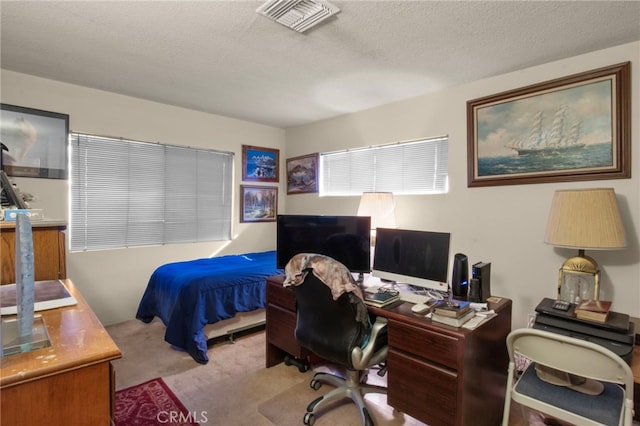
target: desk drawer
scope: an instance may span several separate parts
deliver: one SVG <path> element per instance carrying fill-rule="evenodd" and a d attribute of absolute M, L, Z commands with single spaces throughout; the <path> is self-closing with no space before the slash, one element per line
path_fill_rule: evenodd
<path fill-rule="evenodd" d="M 395 349 L 401 350 L 425 359 L 448 367 L 457 371 L 458 361 L 458 353 L 461 342 L 457 338 L 396 321 L 390 320 L 388 326 L 389 346 Z"/>
<path fill-rule="evenodd" d="M 387 380 L 388 392 L 387 398 L 389 405 L 432 426 L 447 426 L 456 424 L 458 416 L 458 375 L 453 371 L 433 365 L 420 359 L 392 349 L 388 353 L 387 362 L 388 366 L 388 376 Z"/>
<path fill-rule="evenodd" d="M 292 289 L 283 287 L 282 285 L 268 280 L 267 283 L 267 299 L 270 303 L 295 312 L 296 310 L 296 304 L 295 297 L 294 293 Z"/>
<path fill-rule="evenodd" d="M 297 319 L 296 314 L 269 303 L 268 308 L 266 330 L 268 337 L 269 343 L 276 346 L 297 358 L 302 358 L 306 356 L 307 351 L 298 345 L 295 338 L 295 330 Z"/>

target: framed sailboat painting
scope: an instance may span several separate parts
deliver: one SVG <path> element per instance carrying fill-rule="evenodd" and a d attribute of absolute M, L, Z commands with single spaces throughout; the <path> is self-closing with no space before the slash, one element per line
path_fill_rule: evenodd
<path fill-rule="evenodd" d="M 631 178 L 630 141 L 630 111 L 631 107 L 630 84 L 630 63 L 626 62 L 473 100 L 467 102 L 467 131 L 468 187 L 540 183 L 568 181 Z"/>

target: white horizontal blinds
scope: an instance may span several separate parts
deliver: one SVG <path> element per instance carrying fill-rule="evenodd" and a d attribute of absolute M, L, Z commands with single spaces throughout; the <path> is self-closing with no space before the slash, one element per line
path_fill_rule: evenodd
<path fill-rule="evenodd" d="M 183 242 L 228 240 L 231 233 L 231 194 L 233 154 L 214 151 L 163 145 L 78 134 L 72 134 L 71 230 L 71 250 L 89 250 Z"/>
<path fill-rule="evenodd" d="M 392 192 L 396 194 L 419 194 L 446 193 L 448 189 L 448 138 L 442 137 L 397 144 L 377 146 L 338 152 L 320 154 L 321 195 L 359 195 L 363 192 Z"/>

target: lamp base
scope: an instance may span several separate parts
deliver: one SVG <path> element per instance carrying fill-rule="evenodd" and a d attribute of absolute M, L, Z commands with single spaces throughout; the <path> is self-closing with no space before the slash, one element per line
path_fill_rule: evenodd
<path fill-rule="evenodd" d="M 578 256 L 572 257 L 566 260 L 561 267 L 559 271 L 558 284 L 558 298 L 573 303 L 578 303 L 583 300 L 599 300 L 599 280 L 600 272 L 596 261 L 592 258 L 584 254 L 584 250 L 579 250 Z"/>

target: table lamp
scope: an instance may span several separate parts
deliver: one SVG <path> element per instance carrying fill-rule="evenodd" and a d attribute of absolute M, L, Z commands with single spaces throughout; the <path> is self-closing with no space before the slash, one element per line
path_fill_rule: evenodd
<path fill-rule="evenodd" d="M 624 231 L 615 195 L 613 188 L 595 188 L 593 189 L 559 190 L 554 194 L 547 224 L 545 242 L 554 246 L 578 249 L 578 255 L 567 259 L 560 268 L 558 282 L 558 299 L 576 303 L 582 300 L 599 300 L 599 285 L 600 273 L 598 265 L 594 259 L 585 255 L 585 249 L 602 250 L 622 249 L 626 246 Z"/>
<path fill-rule="evenodd" d="M 396 228 L 395 207 L 394 197 L 392 192 L 364 192 L 361 197 L 357 215 L 360 216 L 371 216 L 371 246 L 375 247 L 375 232 L 378 227 L 383 228 Z"/>

